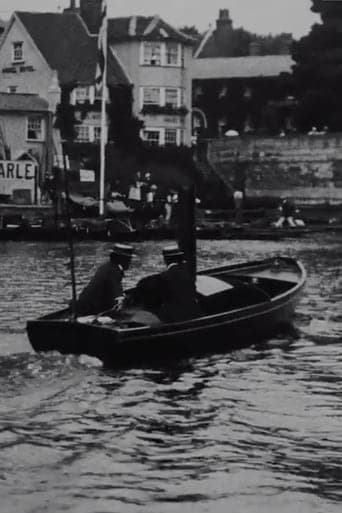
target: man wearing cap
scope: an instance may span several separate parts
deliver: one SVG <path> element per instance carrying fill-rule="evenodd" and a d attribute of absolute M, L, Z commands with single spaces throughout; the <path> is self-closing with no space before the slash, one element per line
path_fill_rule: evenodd
<path fill-rule="evenodd" d="M 83 290 L 76 302 L 76 311 L 77 315 L 81 316 L 98 314 L 111 309 L 118 311 L 122 308 L 124 301 L 124 296 L 122 284 L 122 279 L 124 275 L 124 271 L 128 269 L 130 265 L 133 252 L 133 247 L 121 244 L 115 244 L 110 253 L 109 257 L 109 261 L 99 267 L 94 276 Z"/>
<path fill-rule="evenodd" d="M 163 302 L 160 311 L 161 318 L 167 322 L 178 322 L 188 320 L 203 315 L 202 310 L 197 300 L 196 293 L 195 281 L 189 270 L 184 253 L 177 247 L 168 247 L 163 250 L 164 260 L 167 266 L 167 270 L 160 274 L 163 285 Z"/>

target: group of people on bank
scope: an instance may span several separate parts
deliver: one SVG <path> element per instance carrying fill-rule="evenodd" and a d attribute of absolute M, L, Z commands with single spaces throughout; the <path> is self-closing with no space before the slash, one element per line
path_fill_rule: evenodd
<path fill-rule="evenodd" d="M 294 202 L 289 199 L 284 197 L 281 202 L 279 207 L 280 217 L 273 223 L 275 228 L 281 228 L 287 226 L 291 228 L 302 227 L 306 225 L 303 220 L 299 218 L 299 210 L 294 203 Z"/>
<path fill-rule="evenodd" d="M 162 191 L 152 180 L 151 172 L 146 172 L 143 177 L 140 172 L 137 172 L 132 183 L 129 187 L 127 198 L 129 205 L 134 208 L 138 215 L 145 219 L 147 221 L 158 213 L 158 218 L 166 224 L 170 224 L 174 211 L 174 205 L 178 203 L 178 195 L 177 191 L 173 190 Z"/>
<path fill-rule="evenodd" d="M 117 316 L 124 312 L 128 316 L 130 321 L 151 325 L 167 322 L 184 321 L 201 315 L 202 311 L 196 296 L 195 280 L 190 271 L 183 252 L 177 247 L 169 247 L 162 250 L 166 269 L 161 272 L 146 277 L 140 280 L 130 296 L 125 296 L 122 283 L 125 272 L 130 266 L 133 255 L 133 250 L 132 246 L 121 244 L 115 244 L 109 255 L 109 260 L 98 268 L 94 276 L 80 294 L 74 306 L 75 312 L 78 317 L 104 314 Z"/>

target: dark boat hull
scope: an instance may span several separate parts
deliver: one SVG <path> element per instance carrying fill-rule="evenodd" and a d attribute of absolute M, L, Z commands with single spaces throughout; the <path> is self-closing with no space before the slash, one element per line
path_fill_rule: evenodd
<path fill-rule="evenodd" d="M 305 270 L 298 268 L 298 280 L 285 292 L 280 293 L 271 300 L 234 309 L 213 315 L 209 315 L 181 323 L 166 324 L 155 327 L 146 327 L 135 329 L 119 329 L 91 324 L 86 324 L 63 317 L 63 311 L 28 322 L 27 329 L 30 342 L 35 351 L 58 351 L 63 354 L 86 354 L 100 359 L 108 366 L 140 365 L 147 362 L 169 360 L 175 358 L 192 356 L 210 352 L 224 352 L 256 343 L 281 331 L 290 325 L 305 282 Z M 240 265 L 214 269 L 202 274 L 214 276 L 220 275 L 220 269 L 224 269 L 226 274 L 240 274 L 240 267 L 247 270 L 250 276 L 253 276 L 253 266 Z M 260 263 L 255 266 L 256 272 Z"/>

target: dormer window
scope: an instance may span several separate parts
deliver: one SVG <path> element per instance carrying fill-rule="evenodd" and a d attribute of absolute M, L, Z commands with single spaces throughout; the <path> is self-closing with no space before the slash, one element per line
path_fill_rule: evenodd
<path fill-rule="evenodd" d="M 100 92 L 98 93 L 94 86 L 83 85 L 79 85 L 73 89 L 70 98 L 70 102 L 72 105 L 81 104 L 87 102 L 93 104 L 95 100 L 101 98 Z"/>
<path fill-rule="evenodd" d="M 21 63 L 24 61 L 23 46 L 23 42 L 19 41 L 17 41 L 12 43 L 12 62 L 15 63 Z"/>
<path fill-rule="evenodd" d="M 75 99 L 76 103 L 82 103 L 90 99 L 90 88 L 87 86 L 80 86 L 75 89 Z"/>

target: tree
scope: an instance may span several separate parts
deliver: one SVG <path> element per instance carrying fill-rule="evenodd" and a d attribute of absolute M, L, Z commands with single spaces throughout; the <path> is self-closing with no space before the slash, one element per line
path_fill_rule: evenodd
<path fill-rule="evenodd" d="M 198 30 L 196 26 L 192 25 L 193 26 L 189 26 L 185 25 L 179 29 L 181 32 L 197 40 L 201 39 L 202 35 Z"/>
<path fill-rule="evenodd" d="M 62 139 L 69 141 L 73 141 L 76 136 L 75 123 L 76 125 L 75 112 L 75 106 L 70 104 L 70 95 L 75 86 L 74 82 L 62 87 L 61 98 L 61 102 L 57 106 L 56 113 L 55 128 L 59 129 Z"/>
<path fill-rule="evenodd" d="M 143 126 L 143 122 L 132 115 L 132 107 L 133 101 L 131 88 L 126 86 L 120 87 L 110 87 L 109 90 L 110 103 L 107 110 L 109 119 L 109 139 L 113 141 L 119 149 L 132 149 L 141 146 L 140 131 Z"/>
<path fill-rule="evenodd" d="M 320 128 L 328 126 L 330 130 L 337 131 L 342 130 L 342 97 L 340 92 L 342 88 L 342 4 L 334 1 L 324 3 L 320 0 L 313 0 L 312 11 L 321 13 L 323 24 L 314 24 L 309 34 L 293 44 L 292 51 L 292 57 L 296 63 L 293 70 L 295 92 L 298 102 L 296 114 L 296 123 L 299 130 L 305 132 L 313 126 Z"/>

